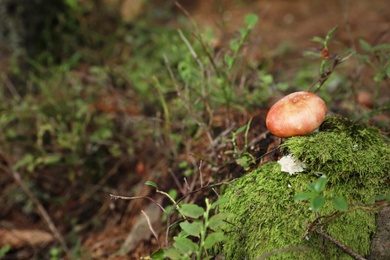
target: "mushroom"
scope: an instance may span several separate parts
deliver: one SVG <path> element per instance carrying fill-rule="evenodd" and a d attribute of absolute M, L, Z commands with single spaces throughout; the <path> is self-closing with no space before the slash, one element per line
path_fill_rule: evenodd
<path fill-rule="evenodd" d="M 324 120 L 327 111 L 325 102 L 319 97 L 313 93 L 301 91 L 292 93 L 282 98 L 271 107 L 266 118 L 266 125 L 270 132 L 276 136 L 283 138 L 294 136 L 300 136 L 308 134 L 312 132 L 318 128 Z"/>

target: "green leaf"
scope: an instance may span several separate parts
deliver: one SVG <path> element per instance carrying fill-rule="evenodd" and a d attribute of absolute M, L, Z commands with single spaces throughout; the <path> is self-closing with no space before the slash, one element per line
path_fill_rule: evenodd
<path fill-rule="evenodd" d="M 199 237 L 200 234 L 203 228 L 203 223 L 199 221 L 195 221 L 192 223 L 187 222 L 189 221 L 184 221 L 179 224 L 180 226 L 183 230 L 184 231 L 190 235 L 197 237 Z"/>
<path fill-rule="evenodd" d="M 235 135 L 236 134 L 243 132 L 247 127 L 247 125 L 244 125 L 242 126 L 235 131 Z"/>
<path fill-rule="evenodd" d="M 311 184 L 307 184 L 306 187 L 311 191 L 315 193 L 316 193 L 315 187 L 315 183 L 309 183 Z"/>
<path fill-rule="evenodd" d="M 375 51 L 389 52 L 390 50 L 390 44 L 386 43 L 382 44 L 380 44 L 373 47 L 372 49 Z"/>
<path fill-rule="evenodd" d="M 160 249 L 154 252 L 150 255 L 151 259 L 156 260 L 164 260 L 167 256 L 165 255 L 165 251 L 169 249 L 163 250 L 164 249 Z M 173 250 L 175 250 L 174 248 Z"/>
<path fill-rule="evenodd" d="M 229 201 L 229 199 L 225 197 L 223 197 L 219 199 L 213 203 L 212 204 L 211 208 L 214 209 L 218 206 L 222 204 L 224 204 Z"/>
<path fill-rule="evenodd" d="M 232 51 L 237 52 L 239 50 L 240 46 L 239 41 L 236 39 L 232 39 L 230 42 L 230 47 Z"/>
<path fill-rule="evenodd" d="M 386 69 L 386 73 L 388 78 L 390 78 L 390 65 L 388 65 Z"/>
<path fill-rule="evenodd" d="M 165 209 L 168 214 L 171 213 L 172 209 L 176 208 L 175 207 L 174 205 L 167 205 L 165 208 Z"/>
<path fill-rule="evenodd" d="M 283 91 L 287 91 L 289 89 L 290 85 L 289 83 L 285 82 L 281 82 L 276 84 L 276 88 Z"/>
<path fill-rule="evenodd" d="M 145 181 L 145 185 L 151 186 L 157 189 L 158 189 L 157 185 L 155 185 L 157 184 L 151 181 L 147 181 L 146 183 Z"/>
<path fill-rule="evenodd" d="M 179 163 L 179 167 L 180 169 L 184 169 L 188 167 L 188 162 L 186 161 L 182 161 Z"/>
<path fill-rule="evenodd" d="M 171 189 L 168 194 L 169 194 L 169 195 L 172 199 L 176 199 L 177 195 L 177 190 L 173 189 Z"/>
<path fill-rule="evenodd" d="M 197 251 L 198 247 L 198 245 L 189 239 L 184 237 L 174 237 L 175 242 L 174 242 L 173 246 L 177 249 L 178 249 L 181 254 L 190 254 Z"/>
<path fill-rule="evenodd" d="M 267 86 L 270 86 L 274 81 L 273 76 L 269 74 L 264 74 L 266 75 L 263 75 L 261 79 L 263 83 Z"/>
<path fill-rule="evenodd" d="M 367 42 L 361 39 L 359 40 L 359 44 L 362 50 L 364 50 L 366 52 L 371 52 L 372 50 L 372 46 Z"/>
<path fill-rule="evenodd" d="M 217 243 L 224 241 L 226 238 L 225 234 L 222 232 L 212 232 L 214 233 L 210 233 L 206 238 L 204 244 L 204 248 L 206 249 L 210 249 Z"/>
<path fill-rule="evenodd" d="M 188 217 L 193 218 L 197 218 L 203 215 L 204 213 L 204 209 L 194 204 L 184 204 L 180 206 L 182 214 L 183 214 Z"/>
<path fill-rule="evenodd" d="M 9 245 L 5 245 L 1 247 L 0 250 L 0 259 L 1 259 L 5 256 L 8 251 L 10 251 L 11 247 Z"/>
<path fill-rule="evenodd" d="M 314 187 L 315 192 L 320 193 L 322 192 L 327 182 L 327 178 L 325 177 L 322 177 L 318 178 L 316 182 L 313 184 L 315 184 Z"/>
<path fill-rule="evenodd" d="M 333 207 L 337 210 L 343 211 L 347 211 L 348 209 L 348 203 L 344 197 L 339 197 L 334 199 L 333 198 L 332 204 L 333 202 Z"/>
<path fill-rule="evenodd" d="M 315 37 L 312 38 L 311 41 L 318 42 L 322 44 L 326 41 L 320 37 L 315 36 Z"/>
<path fill-rule="evenodd" d="M 249 154 L 243 154 L 238 158 L 236 160 L 237 164 L 245 168 L 250 166 L 251 164 L 254 160 L 254 159 L 250 157 L 252 155 L 248 153 Z"/>
<path fill-rule="evenodd" d="M 78 5 L 78 1 L 76 0 L 66 0 L 64 1 L 66 5 L 67 5 L 71 8 L 75 10 L 77 9 Z"/>
<path fill-rule="evenodd" d="M 175 259 L 180 259 L 182 258 L 180 253 L 178 249 L 172 248 L 167 248 L 169 249 L 164 249 L 164 255 L 166 258 Z"/>
<path fill-rule="evenodd" d="M 188 233 L 183 230 L 178 233 L 180 234 L 177 234 L 177 237 L 187 237 L 190 235 Z"/>
<path fill-rule="evenodd" d="M 318 194 L 313 192 L 309 193 L 301 193 L 297 194 L 293 197 L 294 201 L 301 200 L 306 200 L 311 199 L 317 196 L 318 196 Z"/>
<path fill-rule="evenodd" d="M 386 193 L 388 194 L 381 194 L 372 196 L 369 200 L 373 202 L 377 201 L 388 200 L 386 201 L 390 202 L 390 193 Z"/>
<path fill-rule="evenodd" d="M 320 53 L 316 51 L 306 50 L 307 51 L 303 51 L 303 55 L 304 57 L 315 58 L 322 58 L 321 53 Z M 290 87 L 290 84 L 288 84 L 288 87 Z"/>
<path fill-rule="evenodd" d="M 232 216 L 234 215 L 231 213 L 220 213 L 215 215 L 214 215 L 209 219 L 208 226 L 210 229 L 215 230 L 223 224 L 226 222 L 222 221 Z"/>
<path fill-rule="evenodd" d="M 250 27 L 246 27 L 248 28 L 243 28 L 239 29 L 239 34 L 241 39 L 239 40 L 245 39 L 245 38 L 249 33 L 251 29 Z M 242 45 L 242 42 L 241 43 Z"/>
<path fill-rule="evenodd" d="M 228 67 L 228 68 L 232 68 L 234 62 L 234 58 L 230 57 L 231 56 L 226 55 L 224 59 Z"/>
<path fill-rule="evenodd" d="M 52 164 L 58 163 L 62 158 L 62 156 L 57 154 L 48 154 L 43 157 L 43 163 L 47 165 Z"/>
<path fill-rule="evenodd" d="M 113 136 L 113 132 L 111 128 L 107 127 L 102 127 L 91 133 L 89 137 L 91 141 L 95 142 L 99 142 L 103 140 L 106 140 L 112 137 Z"/>
<path fill-rule="evenodd" d="M 255 14 L 247 14 L 245 17 L 245 24 L 246 24 L 248 28 L 253 28 L 256 24 L 258 21 L 258 16 Z"/>
<path fill-rule="evenodd" d="M 376 74 L 374 78 L 375 83 L 376 82 L 381 82 L 384 78 L 385 80 L 385 76 L 384 72 L 380 72 Z"/>
<path fill-rule="evenodd" d="M 184 174 L 184 176 L 188 177 L 192 175 L 194 172 L 194 170 L 192 169 L 186 169 L 183 174 Z"/>
<path fill-rule="evenodd" d="M 321 196 L 318 196 L 318 197 L 311 199 L 310 203 L 311 205 L 312 210 L 316 212 L 317 212 L 321 209 L 325 202 L 325 198 Z"/>
<path fill-rule="evenodd" d="M 27 165 L 33 164 L 33 163 L 35 159 L 33 155 L 29 153 L 26 154 L 18 161 L 13 165 L 13 169 L 16 170 Z"/>
<path fill-rule="evenodd" d="M 328 31 L 327 35 L 326 36 L 326 41 L 328 41 L 336 31 L 338 28 L 338 26 L 336 26 L 334 27 Z"/>

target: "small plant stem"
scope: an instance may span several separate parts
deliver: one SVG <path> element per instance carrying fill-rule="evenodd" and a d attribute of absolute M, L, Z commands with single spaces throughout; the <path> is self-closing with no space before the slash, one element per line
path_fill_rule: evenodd
<path fill-rule="evenodd" d="M 334 58 L 334 61 L 332 65 L 328 70 L 324 70 L 325 60 L 322 61 L 320 68 L 320 74 L 321 72 L 320 78 L 313 82 L 311 86 L 309 87 L 308 92 L 311 92 L 314 86 L 318 84 L 320 84 L 319 85 L 315 91 L 313 91 L 313 93 L 317 93 L 326 81 L 329 79 L 336 67 L 347 60 L 357 52 L 354 51 L 352 52 L 343 58 L 340 59 L 338 55 Z"/>
<path fill-rule="evenodd" d="M 212 113 L 208 100 L 209 92 L 206 88 L 205 77 L 206 72 L 205 67 L 201 60 L 192 46 L 181 30 L 178 30 L 179 35 L 189 50 L 193 58 L 197 63 L 199 67 L 200 73 L 200 80 L 201 98 L 204 108 L 204 109 L 211 118 Z"/>
<path fill-rule="evenodd" d="M 205 71 L 204 66 L 202 62 L 193 48 L 181 30 L 179 29 L 178 31 L 179 35 L 189 50 L 192 56 L 198 64 L 201 74 L 200 82 L 201 86 L 202 94 L 202 99 L 206 98 L 207 94 L 205 88 L 205 82 L 204 77 Z"/>
<path fill-rule="evenodd" d="M 184 107 L 194 119 L 196 122 L 198 124 L 203 128 L 209 140 L 210 144 L 214 144 L 214 140 L 211 132 L 210 129 L 207 124 L 203 121 L 202 116 L 199 116 L 196 112 L 195 114 L 193 113 L 194 109 L 190 106 L 191 102 L 190 102 L 188 97 L 183 95 L 175 78 L 172 70 L 169 64 L 167 57 L 164 54 L 164 61 L 168 71 L 171 79 L 176 89 L 177 94 L 178 96 L 181 100 Z M 212 117 L 212 112 L 209 107 L 211 106 L 207 105 L 207 110 L 209 114 L 210 121 L 211 123 Z M 214 156 L 216 156 L 216 154 L 215 147 L 211 145 L 213 152 Z"/>
<path fill-rule="evenodd" d="M 195 35 L 200 42 L 204 51 L 206 54 L 211 63 L 212 66 L 216 73 L 219 78 L 220 76 L 220 71 L 215 63 L 214 59 L 208 50 L 206 45 L 204 41 L 195 21 L 187 10 L 177 1 L 175 1 L 175 5 L 188 17 L 191 22 L 194 28 L 195 34 Z"/>
<path fill-rule="evenodd" d="M 187 219 L 187 218 L 183 212 L 181 210 L 180 206 L 178 204 L 178 202 L 177 202 L 167 193 L 163 191 L 161 191 L 157 189 L 156 192 L 161 194 L 164 195 L 170 199 L 174 206 L 183 217 L 186 221 Z"/>
<path fill-rule="evenodd" d="M 209 184 L 200 187 L 195 190 L 189 192 L 185 195 L 179 199 L 178 200 L 176 203 L 178 203 L 186 198 L 191 195 L 207 188 L 212 188 L 217 187 L 223 185 L 229 185 L 237 180 L 238 179 L 234 179 L 227 182 L 221 182 L 213 184 Z"/>
<path fill-rule="evenodd" d="M 244 134 L 245 140 L 245 145 L 244 149 L 247 150 L 248 148 L 248 136 L 251 124 L 253 118 L 250 118 L 247 124 L 247 126 L 245 130 L 245 136 Z"/>
<path fill-rule="evenodd" d="M 208 223 L 209 212 L 211 207 L 211 205 L 208 198 L 207 197 L 205 201 L 206 203 L 206 210 L 203 215 L 204 219 L 204 221 L 203 228 L 200 235 L 200 240 L 197 255 L 197 260 L 201 260 L 202 258 L 202 251 L 204 247 L 205 238 L 207 233 Z"/>
<path fill-rule="evenodd" d="M 228 69 L 232 69 L 234 67 L 234 63 L 235 64 L 239 54 L 242 49 L 242 48 L 246 42 L 253 28 L 248 28 L 245 33 L 243 37 L 240 38 L 239 46 L 237 50 L 234 52 L 230 68 Z"/>
<path fill-rule="evenodd" d="M 164 96 L 161 85 L 157 77 L 153 76 L 152 78 L 155 84 L 156 89 L 158 93 L 163 110 L 165 120 L 164 121 L 164 132 L 165 140 L 169 143 L 171 143 L 170 127 L 171 127 L 170 113 L 169 110 L 168 105 Z M 172 151 L 175 155 L 176 154 L 174 150 Z M 170 147 L 174 147 L 175 146 L 169 145 Z"/>
<path fill-rule="evenodd" d="M 155 200 L 149 197 L 145 196 L 132 197 L 122 196 L 110 194 L 110 198 L 115 200 L 118 199 L 128 200 L 143 199 L 147 199 L 154 203 L 166 214 L 167 214 L 166 210 L 164 209 L 162 205 Z"/>

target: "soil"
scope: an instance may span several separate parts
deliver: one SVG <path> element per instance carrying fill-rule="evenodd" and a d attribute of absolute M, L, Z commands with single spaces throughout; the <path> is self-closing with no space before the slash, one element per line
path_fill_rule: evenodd
<path fill-rule="evenodd" d="M 363 0 L 330 0 L 326 1 L 288 0 L 271 1 L 249 0 L 236 1 L 238 0 L 214 1 L 204 0 L 194 1 L 186 0 L 181 3 L 202 30 L 211 27 L 216 31 L 215 48 L 222 48 L 228 44 L 228 40 L 243 26 L 244 16 L 249 13 L 259 14 L 259 22 L 249 41 L 246 51 L 248 61 L 266 59 L 270 62 L 267 66 L 280 79 L 287 78 L 297 71 L 296 59 L 301 56 L 303 51 L 309 48 L 318 48 L 318 44 L 310 41 L 313 36 L 324 37 L 329 29 L 340 26 L 335 37 L 339 43 L 331 45 L 330 52 L 335 53 L 347 46 L 358 46 L 358 39 L 363 39 L 373 45 L 390 42 L 390 10 L 388 0 L 367 1 Z M 178 155 L 176 163 L 169 161 L 160 154 L 151 156 L 150 151 L 141 151 L 135 162 L 121 162 L 109 186 L 101 185 L 97 193 L 102 196 L 90 195 L 94 199 L 104 200 L 103 206 L 99 209 L 98 214 L 91 216 L 87 227 L 80 227 L 82 237 L 78 239 L 84 251 L 79 254 L 82 258 L 89 259 L 88 253 L 95 259 L 138 259 L 149 255 L 165 243 L 165 230 L 158 218 L 152 217 L 161 214 L 158 208 L 149 209 L 150 201 L 146 199 L 128 201 L 110 199 L 109 194 L 132 196 L 149 196 L 158 201 L 162 197 L 154 193 L 152 188 L 144 185 L 148 179 L 160 184 L 163 190 L 178 189 L 176 174 L 182 174 L 178 166 L 179 162 L 189 158 L 187 154 Z M 237 125 L 243 125 L 253 116 L 252 126 L 257 125 L 251 128 L 249 143 L 253 145 L 253 152 L 264 155 L 278 145 L 279 139 L 267 134 L 264 122 L 267 109 L 258 108 L 253 112 L 233 115 Z M 38 216 L 25 216 L 19 212 L 5 212 L 1 216 L 7 216 L 8 221 L 2 223 L 1 227 L 23 227 L 27 230 L 40 229 L 47 230 L 47 224 L 39 220 Z M 210 167 L 200 167 L 204 176 L 203 183 L 210 181 L 222 181 L 228 176 L 238 176 L 244 172 L 237 164 L 231 164 L 216 171 Z M 51 212 L 56 220 L 64 217 L 78 210 L 88 210 L 88 206 L 79 202 L 69 200 L 68 207 L 61 212 Z M 357 89 L 372 93 L 376 87 L 372 85 L 371 72 L 367 71 L 360 79 Z M 202 191 L 187 197 L 187 202 L 204 202 L 203 196 L 213 194 L 212 189 L 202 189 Z M 158 239 L 152 235 L 141 210 L 148 212 Z M 389 103 L 390 86 L 383 86 L 381 100 L 382 104 Z M 126 240 L 132 241 L 131 250 L 125 252 L 123 256 L 116 254 Z M 207 149 L 201 141 L 192 143 L 193 149 L 201 154 Z M 25 249 L 12 250 L 12 257 L 22 260 L 24 255 L 31 257 L 31 253 L 22 255 Z M 258 161 L 258 165 L 277 158 L 278 154 L 270 153 Z M 188 185 L 200 186 L 198 176 L 193 176 L 188 179 Z M 176 17 L 166 23 L 174 26 Z M 135 172 L 134 177 L 129 178 L 127 172 Z M 164 199 L 161 204 L 169 204 Z M 186 186 L 181 189 L 186 193 Z M 390 120 L 385 114 L 385 120 Z M 25 245 L 31 249 L 35 247 Z M 177 13 L 182 12 L 176 8 Z"/>

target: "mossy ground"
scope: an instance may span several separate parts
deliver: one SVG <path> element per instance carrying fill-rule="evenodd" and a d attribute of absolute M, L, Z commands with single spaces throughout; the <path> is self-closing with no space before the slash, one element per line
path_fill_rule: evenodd
<path fill-rule="evenodd" d="M 323 194 L 326 199 L 335 196 L 345 196 L 349 201 L 367 203 L 373 195 L 382 194 L 388 191 L 386 179 L 390 170 L 390 148 L 387 140 L 380 135 L 377 129 L 355 124 L 348 120 L 337 117 L 328 117 L 324 123 L 320 132 L 307 136 L 291 138 L 285 142 L 283 149 L 292 153 L 307 164 L 307 172 L 292 176 L 280 170 L 280 165 L 275 162 L 267 164 L 239 179 L 228 188 L 223 196 L 229 198 L 229 202 L 221 207 L 221 211 L 235 213 L 224 228 L 228 237 L 227 241 L 223 246 L 223 253 L 227 259 L 255 259 L 270 252 L 274 253 L 269 259 L 352 259 L 346 253 L 332 243 L 323 239 L 315 233 L 310 233 L 307 240 L 302 238 L 308 223 L 316 218 L 316 214 L 309 209 L 310 205 L 305 201 L 294 202 L 293 195 L 306 191 L 306 184 L 313 182 L 317 179 L 316 173 L 321 172 L 329 178 Z M 375 211 L 355 210 L 341 215 L 323 227 L 323 231 L 360 254 L 368 256 L 370 248 L 370 238 L 375 231 Z M 319 214 L 328 215 L 334 212 L 329 199 L 321 210 Z"/>

